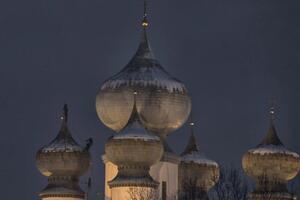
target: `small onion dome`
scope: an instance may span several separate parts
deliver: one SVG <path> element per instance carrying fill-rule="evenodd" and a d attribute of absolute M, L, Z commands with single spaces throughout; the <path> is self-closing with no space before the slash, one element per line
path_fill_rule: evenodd
<path fill-rule="evenodd" d="M 208 158 L 202 153 L 200 153 L 196 140 L 194 133 L 192 131 L 188 144 L 185 149 L 181 156 L 180 170 L 183 177 L 182 176 L 182 181 L 188 180 L 192 180 L 196 179 L 197 181 L 197 185 L 207 191 L 217 183 L 219 179 L 219 168 L 218 163 Z"/>
<path fill-rule="evenodd" d="M 105 145 L 105 153 L 108 159 L 114 164 L 118 166 L 118 174 L 113 180 L 109 182 L 110 187 L 135 186 L 153 187 L 157 187 L 158 183 L 152 179 L 152 178 L 149 174 L 149 170 L 151 166 L 158 162 L 162 156 L 163 152 L 163 146 L 161 142 L 159 137 L 152 134 L 147 131 L 142 125 L 134 102 L 134 105 L 131 116 L 126 127 L 118 134 L 110 138 Z"/>
<path fill-rule="evenodd" d="M 269 185 L 268 187 L 273 188 L 270 190 L 282 190 L 279 188 L 285 188 L 284 184 L 295 177 L 299 171 L 300 161 L 298 154 L 287 149 L 280 140 L 276 132 L 273 120 L 271 120 L 271 124 L 267 134 L 263 140 L 256 148 L 248 150 L 248 151 L 244 156 L 242 162 L 243 168 L 247 175 L 251 177 L 256 181 L 258 190 L 261 189 L 267 185 Z"/>
<path fill-rule="evenodd" d="M 146 129 L 161 136 L 164 136 L 182 126 L 185 122 L 191 110 L 191 101 L 186 88 L 183 83 L 169 74 L 159 63 L 153 55 L 147 38 L 146 29 L 148 26 L 148 20 L 147 23 L 143 24 L 143 35 L 140 44 L 136 53 L 130 61 L 120 72 L 106 80 L 102 85 L 96 98 L 96 107 L 97 113 L 100 119 L 106 126 L 115 131 L 118 132 L 125 127 L 131 115 L 133 104 L 133 92 L 136 91 L 139 93 L 136 104 L 138 114 L 143 117 L 140 118 Z"/>
<path fill-rule="evenodd" d="M 81 175 L 88 170 L 90 162 L 90 155 L 87 149 L 80 146 L 73 138 L 69 130 L 67 125 L 68 117 L 68 110 L 65 104 L 63 114 L 61 118 L 62 123 L 61 128 L 58 134 L 54 140 L 47 145 L 43 147 L 37 152 L 36 159 L 36 164 L 39 170 L 43 175 L 48 177 L 59 176 L 74 176 L 76 177 Z"/>

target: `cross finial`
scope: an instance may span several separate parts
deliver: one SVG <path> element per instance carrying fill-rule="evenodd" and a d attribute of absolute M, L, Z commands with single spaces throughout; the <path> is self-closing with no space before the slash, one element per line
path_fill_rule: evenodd
<path fill-rule="evenodd" d="M 134 99 L 132 100 L 134 100 L 133 104 L 134 102 L 134 108 L 133 108 L 136 112 L 137 107 L 136 109 L 136 105 L 137 101 L 136 103 L 137 99 L 136 100 L 138 93 L 139 92 L 135 91 L 133 93 L 134 97 L 133 95 Z"/>
<path fill-rule="evenodd" d="M 193 134 L 193 128 L 195 124 L 193 120 L 193 117 L 191 112 L 189 120 L 189 124 L 191 129 L 191 133 Z"/>
<path fill-rule="evenodd" d="M 199 149 L 196 139 L 193 128 L 194 127 L 194 123 L 192 118 L 192 114 L 191 112 L 189 119 L 189 127 L 190 125 L 191 132 L 188 143 L 184 151 L 181 155 L 184 155 L 189 154 L 193 152 L 198 152 L 199 150 Z"/>
<path fill-rule="evenodd" d="M 275 100 L 273 99 L 272 98 L 269 110 L 270 118 L 270 126 L 268 131 L 267 134 L 263 140 L 259 145 L 259 146 L 268 145 L 283 145 L 283 144 L 280 140 L 276 132 L 275 125 L 274 126 L 275 114 L 276 114 L 275 109 Z"/>
<path fill-rule="evenodd" d="M 142 26 L 145 28 L 149 26 L 149 23 L 147 19 L 147 0 L 144 0 L 144 11 L 143 15 Z"/>
<path fill-rule="evenodd" d="M 68 120 L 68 108 L 67 104 L 64 104 L 62 116 L 61 114 L 61 120 L 65 122 L 69 121 Z"/>
<path fill-rule="evenodd" d="M 275 113 L 276 115 L 275 108 L 275 99 L 272 99 L 271 101 L 270 110 L 269 110 L 271 122 L 273 123 L 275 119 Z"/>

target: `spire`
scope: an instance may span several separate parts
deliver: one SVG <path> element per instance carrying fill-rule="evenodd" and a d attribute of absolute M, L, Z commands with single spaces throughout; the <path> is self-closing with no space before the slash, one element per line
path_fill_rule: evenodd
<path fill-rule="evenodd" d="M 60 117 L 61 123 L 61 127 L 57 136 L 47 145 L 43 147 L 43 151 L 48 152 L 54 152 L 70 150 L 82 151 L 83 149 L 73 138 L 70 132 L 67 124 L 68 120 L 68 107 L 66 103 L 63 107 L 62 113 Z"/>
<path fill-rule="evenodd" d="M 277 134 L 274 123 L 275 119 L 275 114 L 276 114 L 275 110 L 274 101 L 272 101 L 271 106 L 269 111 L 270 117 L 270 126 L 268 132 L 266 136 L 260 144 L 259 146 L 266 145 L 273 145 L 282 146 L 283 144 L 280 140 Z"/>
<path fill-rule="evenodd" d="M 68 115 L 68 108 L 67 104 L 64 104 L 62 113 L 60 117 L 61 121 L 61 130 L 60 132 L 63 130 L 67 129 Z"/>
<path fill-rule="evenodd" d="M 273 99 L 271 102 L 271 106 L 269 111 L 270 117 L 270 121 L 272 126 L 274 124 L 275 116 L 275 104 Z"/>
<path fill-rule="evenodd" d="M 147 17 L 147 0 L 144 0 L 144 10 L 142 24 L 143 28 L 146 29 L 149 25 L 149 23 Z"/>
<path fill-rule="evenodd" d="M 68 120 L 68 108 L 67 104 L 64 104 L 63 109 L 63 111 L 61 117 L 62 122 L 66 124 Z"/>
<path fill-rule="evenodd" d="M 145 138 L 153 140 L 159 140 L 159 137 L 152 134 L 153 133 L 148 132 L 144 125 L 141 121 L 140 116 L 137 110 L 136 101 L 136 97 L 138 93 L 136 91 L 132 94 L 134 94 L 134 101 L 132 110 L 131 115 L 125 127 L 121 130 L 120 134 L 115 135 L 114 138 L 115 139 L 133 139 L 131 138 L 140 139 L 145 139 Z"/>
<path fill-rule="evenodd" d="M 135 91 L 134 90 L 133 95 L 134 99 L 132 112 L 127 124 L 134 123 L 132 122 L 138 121 L 140 124 L 140 120 L 139 115 L 137 110 L 136 101 L 136 96 L 139 94 Z"/>
<path fill-rule="evenodd" d="M 56 138 L 56 139 L 60 140 L 64 140 L 65 142 L 66 143 L 68 142 L 66 141 L 72 140 L 73 140 L 73 139 L 70 132 L 69 131 L 67 123 L 68 123 L 68 115 L 69 111 L 68 106 L 67 104 L 64 104 L 62 111 L 62 113 L 60 117 L 61 121 L 61 127 L 59 132 Z"/>
<path fill-rule="evenodd" d="M 134 58 L 141 58 L 145 59 L 146 58 L 150 59 L 154 59 L 154 57 L 149 44 L 147 36 L 147 29 L 149 26 L 148 16 L 147 9 L 147 0 L 144 0 L 144 9 L 142 22 L 141 24 L 143 29 L 142 32 L 142 39 L 139 46 L 135 56 Z"/>
<path fill-rule="evenodd" d="M 192 114 L 190 118 L 190 122 L 189 124 L 191 133 L 190 136 L 188 143 L 184 151 L 181 155 L 184 155 L 189 154 L 193 152 L 198 152 L 199 150 L 199 149 L 196 138 L 194 134 L 194 128 L 193 130 L 194 124 L 194 123 L 192 119 Z"/>

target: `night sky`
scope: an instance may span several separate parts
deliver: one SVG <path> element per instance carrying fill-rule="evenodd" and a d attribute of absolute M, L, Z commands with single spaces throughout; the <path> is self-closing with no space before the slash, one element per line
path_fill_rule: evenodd
<path fill-rule="evenodd" d="M 95 96 L 102 82 L 123 68 L 135 52 L 141 36 L 140 24 L 143 8 L 143 1 L 136 0 L 0 0 L 0 7 L 0 127 L 1 137 L 0 154 L 2 159 L 0 169 L 0 183 L 1 199 L 15 200 L 20 199 L 29 200 L 38 199 L 37 194 L 46 184 L 46 178 L 39 173 L 35 165 L 35 154 L 40 147 L 50 142 L 57 135 L 60 125 L 59 118 L 63 104 L 68 102 L 70 110 L 70 129 L 75 139 L 82 144 L 88 137 L 93 137 L 95 142 L 92 148 L 93 164 L 93 198 L 96 192 L 100 192 L 98 199 L 102 199 L 104 179 L 104 172 L 101 157 L 106 139 L 113 133 L 98 121 L 95 109 Z M 300 153 L 299 141 L 300 125 L 300 2 L 296 0 L 214 0 L 166 1 L 151 0 L 149 18 L 150 23 L 149 38 L 153 52 L 166 70 L 186 84 L 192 98 L 196 134 L 202 151 L 220 163 L 240 165 L 242 156 L 246 150 L 258 144 L 267 131 L 270 99 L 275 98 L 277 107 L 276 125 L 279 136 L 287 147 Z M 178 154 L 182 151 L 189 135 L 189 128 L 185 125 L 169 137 L 169 143 Z"/>

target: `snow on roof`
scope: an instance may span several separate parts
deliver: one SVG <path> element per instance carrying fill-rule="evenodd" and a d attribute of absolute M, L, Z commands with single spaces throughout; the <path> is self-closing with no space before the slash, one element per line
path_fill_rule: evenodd
<path fill-rule="evenodd" d="M 73 142 L 62 140 L 56 140 L 54 141 L 48 145 L 44 147 L 43 147 L 41 151 L 45 153 L 50 152 L 82 152 L 83 150 L 84 149 L 75 142 Z"/>
<path fill-rule="evenodd" d="M 80 152 L 84 151 L 84 148 L 79 145 L 73 138 L 67 127 L 65 127 L 63 126 L 58 134 L 55 139 L 50 142 L 49 144 L 44 146 L 41 150 L 41 151 L 45 153 L 48 152 Z"/>
<path fill-rule="evenodd" d="M 40 151 L 44 153 L 51 152 L 75 152 L 84 151 L 84 147 L 83 149 L 73 138 L 69 130 L 67 125 L 68 119 L 68 108 L 66 103 L 63 108 L 63 112 L 60 118 L 61 120 L 61 126 L 60 130 L 58 134 L 49 144 L 44 146 Z"/>
<path fill-rule="evenodd" d="M 136 104 L 136 100 L 134 96 L 134 104 L 132 112 L 130 118 L 127 123 L 127 124 L 123 130 L 118 134 L 114 136 L 113 135 L 113 139 L 119 140 L 124 139 L 130 139 L 148 141 L 152 140 L 159 141 L 160 141 L 160 138 L 157 136 L 147 131 L 145 127 L 142 124 L 140 120 L 139 115 L 137 111 Z"/>
<path fill-rule="evenodd" d="M 178 80 L 170 75 L 159 63 L 154 57 L 149 44 L 147 37 L 146 31 L 144 30 L 142 39 L 136 53 L 128 64 L 118 73 L 112 77 L 105 81 L 101 88 L 103 90 L 109 88 L 115 89 L 124 86 L 134 86 L 151 87 L 155 87 L 159 89 L 165 89 L 169 92 L 180 92 L 182 93 L 187 92 L 185 86 Z"/>
<path fill-rule="evenodd" d="M 267 145 L 260 145 L 259 147 L 252 149 L 251 148 L 248 152 L 255 154 L 259 154 L 263 155 L 268 154 L 279 154 L 290 155 L 299 158 L 299 155 L 296 153 L 286 149 L 283 145 L 274 145 L 271 144 Z"/>
<path fill-rule="evenodd" d="M 109 88 L 115 89 L 124 86 L 130 86 L 151 87 L 155 87 L 159 89 L 165 89 L 169 92 L 186 92 L 186 88 L 181 82 L 176 79 L 172 77 L 159 66 L 155 65 L 151 67 L 142 66 L 131 69 L 130 68 L 126 68 L 119 73 L 108 80 L 102 85 L 101 89 L 103 90 Z"/>
<path fill-rule="evenodd" d="M 151 135 L 147 135 L 136 133 L 132 133 L 124 134 L 120 133 L 120 134 L 114 136 L 114 139 L 129 139 L 142 140 L 147 141 L 151 140 L 155 140 L 159 141 L 159 138 L 157 136 Z"/>
<path fill-rule="evenodd" d="M 143 127 L 139 124 L 135 124 L 139 122 L 133 122 L 133 124 L 127 127 L 122 131 L 118 134 L 117 134 L 112 138 L 117 139 L 131 139 L 148 141 L 149 140 L 155 140 L 159 141 L 160 139 L 159 137 L 149 132 Z"/>
<path fill-rule="evenodd" d="M 187 163 L 193 163 L 207 165 L 212 166 L 216 166 L 216 167 L 218 166 L 217 162 L 214 161 L 206 157 L 203 153 L 196 152 L 192 152 L 189 154 L 185 154 L 185 155 L 181 157 L 181 161 Z"/>
<path fill-rule="evenodd" d="M 123 86 L 127 86 L 154 87 L 158 89 L 166 90 L 169 92 L 175 92 L 186 93 L 186 89 L 183 83 L 178 80 L 170 75 L 159 63 L 155 58 L 150 47 L 149 42 L 147 38 L 147 32 L 144 28 L 142 34 L 142 39 L 137 50 L 135 54 L 128 64 L 118 73 L 110 78 L 102 84 L 101 90 L 108 89 L 112 89 L 119 88 Z"/>

